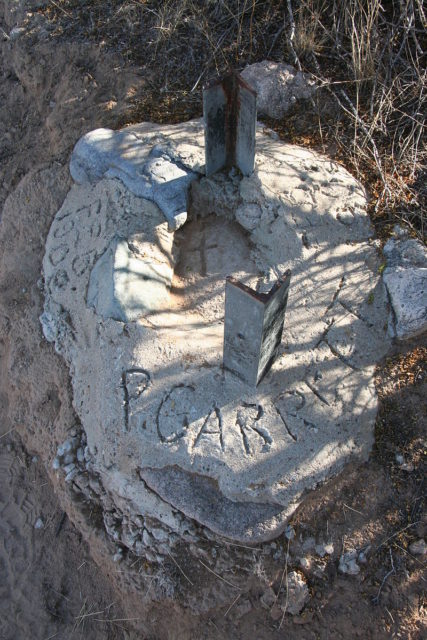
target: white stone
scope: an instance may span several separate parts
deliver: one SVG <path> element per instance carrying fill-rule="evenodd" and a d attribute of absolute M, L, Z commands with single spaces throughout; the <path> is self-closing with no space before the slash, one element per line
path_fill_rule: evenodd
<path fill-rule="evenodd" d="M 427 329 L 427 268 L 387 268 L 384 272 L 383 276 L 389 295 L 394 314 L 390 322 L 390 330 L 393 335 L 402 340 L 415 337 L 424 333 Z"/>
<path fill-rule="evenodd" d="M 387 267 L 384 271 L 384 280 L 390 299 L 392 310 L 389 321 L 389 331 L 392 336 L 402 340 L 415 337 L 427 331 L 427 249 L 420 241 L 409 237 L 407 231 L 396 225 L 393 232 L 393 236 L 384 247 L 384 252 L 387 262 Z"/>
<path fill-rule="evenodd" d="M 281 119 L 298 101 L 309 99 L 314 93 L 316 89 L 314 81 L 304 74 L 288 64 L 269 61 L 263 61 L 248 66 L 242 71 L 241 76 L 257 93 L 257 110 L 259 114 L 263 114 L 275 119 Z"/>
<path fill-rule="evenodd" d="M 165 224 L 155 227 L 155 237 L 149 239 L 140 235 L 132 236 L 127 239 L 115 237 L 95 264 L 90 277 L 87 298 L 87 306 L 94 307 L 100 317 L 129 322 L 136 320 L 150 311 L 158 310 L 165 306 L 168 300 L 173 273 L 172 248 L 172 234 L 168 234 Z"/>
<path fill-rule="evenodd" d="M 287 575 L 286 588 L 287 593 L 285 603 L 281 604 L 282 611 L 292 615 L 298 615 L 307 603 L 310 598 L 308 587 L 305 580 L 301 574 L 295 571 L 292 571 Z"/>
<path fill-rule="evenodd" d="M 341 555 L 338 568 L 341 573 L 351 575 L 358 575 L 360 572 L 360 567 L 358 566 L 356 561 L 357 557 L 357 552 L 355 549 L 351 549 Z"/>
<path fill-rule="evenodd" d="M 418 539 L 420 540 L 414 542 L 409 546 L 409 550 L 411 554 L 416 555 L 425 555 L 427 552 L 427 546 L 424 539 Z"/>

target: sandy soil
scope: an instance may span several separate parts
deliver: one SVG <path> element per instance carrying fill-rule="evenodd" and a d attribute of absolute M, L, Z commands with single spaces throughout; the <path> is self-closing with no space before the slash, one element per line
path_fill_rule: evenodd
<path fill-rule="evenodd" d="M 67 163 L 72 146 L 84 132 L 99 126 L 113 127 L 125 121 L 131 102 L 148 90 L 147 77 L 96 45 L 83 41 L 53 40 L 36 33 L 0 42 L 0 206 L 2 210 L 0 236 L 0 640 L 88 638 L 92 640 L 135 638 L 255 638 L 273 640 L 280 638 L 422 638 L 425 621 L 425 559 L 410 553 L 409 545 L 427 534 L 427 521 L 423 501 L 427 381 L 427 339 L 398 347 L 378 369 L 377 384 L 381 402 L 376 431 L 376 445 L 369 463 L 347 469 L 339 478 L 323 487 L 300 508 L 292 521 L 297 537 L 289 544 L 290 565 L 302 555 L 300 539 L 334 543 L 334 553 L 321 559 L 313 549 L 304 552 L 307 563 L 302 570 L 309 584 L 311 599 L 300 616 L 278 616 L 260 605 L 259 581 L 241 597 L 196 619 L 173 603 L 149 605 L 136 577 L 122 576 L 120 566 L 112 562 L 112 549 L 94 504 L 90 508 L 78 504 L 44 461 L 53 459 L 55 447 L 75 425 L 68 374 L 65 365 L 42 336 L 38 318 L 43 308 L 39 282 L 45 239 L 52 219 L 70 186 Z M 342 550 L 372 546 L 358 576 L 340 575 L 337 567 Z M 285 569 L 284 562 L 269 563 L 266 582 L 278 588 Z M 16 22 L 5 2 L 0 2 L 0 27 L 8 34 Z M 396 461 L 396 454 L 404 455 L 406 467 Z M 286 548 L 287 540 L 281 537 L 276 544 Z M 43 449 L 51 442 L 51 451 Z M 178 571 L 171 562 L 170 571 Z"/>

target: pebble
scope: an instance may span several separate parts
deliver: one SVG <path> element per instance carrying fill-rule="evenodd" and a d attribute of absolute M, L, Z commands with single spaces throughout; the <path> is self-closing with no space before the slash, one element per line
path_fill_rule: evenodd
<path fill-rule="evenodd" d="M 147 546 L 151 546 L 151 537 L 147 530 L 145 528 L 142 535 L 142 536 L 144 544 Z"/>
<path fill-rule="evenodd" d="M 64 442 L 62 446 L 63 448 L 64 453 L 70 452 L 72 450 L 73 446 L 72 440 L 70 439 Z"/>
<path fill-rule="evenodd" d="M 361 564 L 366 564 L 367 562 L 367 557 L 370 551 L 371 547 L 371 545 L 369 545 L 363 549 L 359 554 L 358 558 L 358 562 Z"/>
<path fill-rule="evenodd" d="M 414 464 L 410 462 L 406 462 L 402 454 L 396 453 L 395 458 L 396 462 L 398 463 L 402 471 L 411 472 L 414 470 Z"/>
<path fill-rule="evenodd" d="M 276 601 L 276 595 L 274 591 L 270 586 L 262 595 L 260 599 L 261 606 L 265 609 L 270 609 Z"/>
<path fill-rule="evenodd" d="M 55 457 L 52 464 L 53 469 L 57 470 L 59 469 L 61 465 L 60 460 L 58 457 Z"/>
<path fill-rule="evenodd" d="M 151 531 L 152 536 L 159 542 L 167 542 L 168 540 L 168 533 L 164 530 L 160 528 L 153 528 Z"/>
<path fill-rule="evenodd" d="M 77 459 L 79 463 L 83 463 L 84 461 L 84 450 L 80 447 L 77 451 L 76 453 Z"/>
<path fill-rule="evenodd" d="M 290 525 L 288 525 L 285 531 L 285 537 L 289 540 L 293 540 L 295 537 L 295 532 L 294 528 Z"/>
<path fill-rule="evenodd" d="M 123 558 L 123 553 L 121 549 L 119 549 L 113 556 L 113 562 L 117 563 L 121 561 Z"/>
<path fill-rule="evenodd" d="M 42 529 L 44 526 L 44 522 L 42 518 L 40 516 L 36 521 L 34 525 L 34 528 L 37 529 Z"/>
<path fill-rule="evenodd" d="M 75 478 L 78 473 L 78 470 L 74 467 L 70 472 L 69 471 L 65 477 L 65 482 L 69 483 L 70 482 Z"/>
<path fill-rule="evenodd" d="M 420 539 L 420 540 L 414 542 L 409 546 L 409 550 L 411 554 L 416 555 L 425 555 L 427 552 L 427 546 L 424 539 Z"/>
<path fill-rule="evenodd" d="M 350 549 L 340 557 L 338 570 L 343 574 L 352 575 L 356 575 L 360 573 L 360 568 L 357 564 L 356 560 L 357 556 L 357 551 L 354 549 Z"/>
<path fill-rule="evenodd" d="M 25 34 L 26 30 L 24 27 L 15 27 L 10 31 L 9 35 L 9 39 L 12 41 L 15 40 L 21 36 L 21 35 Z"/>
<path fill-rule="evenodd" d="M 334 547 L 332 543 L 327 543 L 329 544 L 319 544 L 315 546 L 315 550 L 318 555 L 322 558 L 326 555 L 332 555 L 334 551 Z"/>
<path fill-rule="evenodd" d="M 302 569 L 309 570 L 311 566 L 311 563 L 309 559 L 304 557 L 302 557 L 301 559 L 300 557 L 299 563 Z"/>
<path fill-rule="evenodd" d="M 64 471 L 67 475 L 68 474 L 75 469 L 75 467 L 74 463 L 70 463 L 65 466 L 64 467 Z"/>
<path fill-rule="evenodd" d="M 277 621 L 281 619 L 283 615 L 283 612 L 281 608 L 276 604 L 270 609 L 270 615 L 273 621 Z"/>
<path fill-rule="evenodd" d="M 286 612 L 292 615 L 296 615 L 300 613 L 309 599 L 310 596 L 307 584 L 303 576 L 295 571 L 293 571 L 288 574 L 287 581 L 287 589 L 288 591 L 287 595 Z"/>

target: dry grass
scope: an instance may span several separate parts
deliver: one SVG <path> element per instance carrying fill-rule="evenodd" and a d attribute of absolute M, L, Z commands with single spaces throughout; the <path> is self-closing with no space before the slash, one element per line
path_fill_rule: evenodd
<path fill-rule="evenodd" d="M 333 115 L 329 109 L 318 111 L 318 140 L 323 143 L 325 134 L 334 140 L 341 158 L 372 191 L 372 218 L 381 226 L 401 220 L 423 238 L 425 234 L 427 193 L 425 183 L 426 148 L 425 144 L 426 92 L 426 15 L 421 0 L 307 0 L 127 0 L 54 0 L 40 9 L 50 20 L 53 36 L 95 40 L 121 53 L 126 60 L 141 67 L 149 81 L 149 88 L 143 101 L 138 102 L 128 121 L 142 118 L 173 122 L 201 115 L 201 86 L 214 75 L 264 59 L 289 62 L 317 76 L 323 89 L 319 94 L 319 104 L 325 95 L 333 98 L 338 110 Z M 286 137 L 293 138 L 288 128 Z"/>

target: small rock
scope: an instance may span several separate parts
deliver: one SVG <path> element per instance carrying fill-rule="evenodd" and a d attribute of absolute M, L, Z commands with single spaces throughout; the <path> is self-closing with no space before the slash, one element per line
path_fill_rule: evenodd
<path fill-rule="evenodd" d="M 367 547 L 360 552 L 358 558 L 358 562 L 361 564 L 366 564 L 367 562 L 367 557 L 371 548 L 371 545 L 367 545 Z"/>
<path fill-rule="evenodd" d="M 301 557 L 303 558 L 300 558 L 299 563 L 302 569 L 306 570 L 310 570 L 311 566 L 311 560 L 305 557 Z"/>
<path fill-rule="evenodd" d="M 270 609 L 276 601 L 276 595 L 274 591 L 270 586 L 262 595 L 260 599 L 261 606 L 265 609 Z"/>
<path fill-rule="evenodd" d="M 74 463 L 70 463 L 65 466 L 64 467 L 64 471 L 67 475 L 68 474 L 75 469 L 75 467 Z"/>
<path fill-rule="evenodd" d="M 333 544 L 329 543 L 330 544 L 319 544 L 315 546 L 315 550 L 318 555 L 322 558 L 326 555 L 332 555 L 334 551 L 334 547 Z"/>
<path fill-rule="evenodd" d="M 410 553 L 414 555 L 425 555 L 427 552 L 427 546 L 424 540 L 425 539 L 421 539 L 417 541 L 412 543 L 409 548 Z"/>
<path fill-rule="evenodd" d="M 10 31 L 9 35 L 9 39 L 12 41 L 16 40 L 17 39 L 26 32 L 26 29 L 23 27 L 15 27 Z"/>
<path fill-rule="evenodd" d="M 123 553 L 122 549 L 118 549 L 114 555 L 113 556 L 113 562 L 117 563 L 123 560 Z"/>
<path fill-rule="evenodd" d="M 293 571 L 288 574 L 287 581 L 287 601 L 281 605 L 283 611 L 292 615 L 299 614 L 302 610 L 310 597 L 308 587 L 304 578 L 298 573 Z"/>
<path fill-rule="evenodd" d="M 243 601 L 239 601 L 239 602 L 234 608 L 234 613 L 233 617 L 237 619 L 239 619 L 246 615 L 252 610 L 252 606 L 249 600 L 250 599 L 245 598 Z"/>
<path fill-rule="evenodd" d="M 42 518 L 40 516 L 36 521 L 34 525 L 34 528 L 37 529 L 42 529 L 44 526 L 44 522 Z"/>
<path fill-rule="evenodd" d="M 414 470 L 414 464 L 410 462 L 406 462 L 402 454 L 396 454 L 395 457 L 396 461 L 399 465 L 402 471 L 411 472 Z"/>
<path fill-rule="evenodd" d="M 65 441 L 62 446 L 64 454 L 70 452 L 73 448 L 73 444 L 71 439 L 69 439 Z"/>
<path fill-rule="evenodd" d="M 52 468 L 56 470 L 58 470 L 59 469 L 61 465 L 60 460 L 58 457 L 55 457 L 52 464 Z"/>
<path fill-rule="evenodd" d="M 142 537 L 143 537 L 143 541 L 146 546 L 151 546 L 152 542 L 152 539 L 150 535 L 146 529 L 144 529 Z"/>
<path fill-rule="evenodd" d="M 270 609 L 270 615 L 273 621 L 277 621 L 281 619 L 283 615 L 283 612 L 281 608 L 276 604 Z"/>
<path fill-rule="evenodd" d="M 151 531 L 152 536 L 159 542 L 167 542 L 168 540 L 168 533 L 164 530 L 160 528 L 153 528 Z"/>
<path fill-rule="evenodd" d="M 65 482 L 69 483 L 70 482 L 77 476 L 78 472 L 78 470 L 74 467 L 73 469 L 69 471 L 65 477 Z"/>
<path fill-rule="evenodd" d="M 69 453 L 64 456 L 64 460 L 63 461 L 64 465 L 68 465 L 75 462 L 75 458 L 73 453 Z"/>
<path fill-rule="evenodd" d="M 360 568 L 357 564 L 356 560 L 357 556 L 357 551 L 354 549 L 350 549 L 340 557 L 338 570 L 343 574 L 352 575 L 356 575 L 360 572 Z"/>
<path fill-rule="evenodd" d="M 404 268 L 400 267 L 387 267 L 383 273 L 383 279 L 389 295 L 394 314 L 389 321 L 389 332 L 398 339 L 403 340 L 417 336 L 427 331 L 427 268 L 417 267 Z"/>
<path fill-rule="evenodd" d="M 293 540 L 295 537 L 295 532 L 294 528 L 290 525 L 288 525 L 285 531 L 285 537 L 289 540 Z"/>

